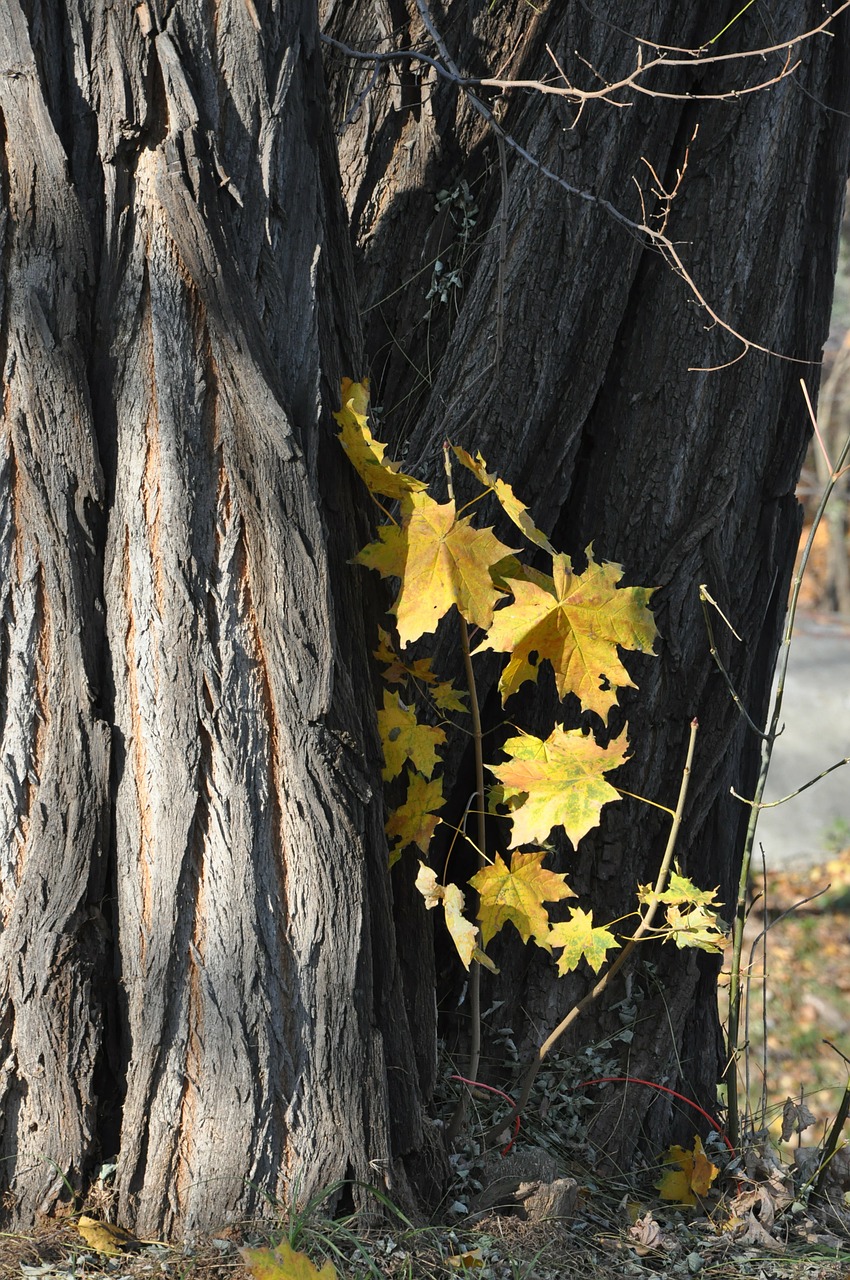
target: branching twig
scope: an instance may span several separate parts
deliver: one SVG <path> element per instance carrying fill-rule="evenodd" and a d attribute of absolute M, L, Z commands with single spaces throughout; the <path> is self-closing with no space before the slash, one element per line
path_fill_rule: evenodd
<path fill-rule="evenodd" d="M 591 989 L 570 1011 L 541 1045 L 533 1061 L 525 1072 L 520 1093 L 515 1107 L 507 1116 L 502 1118 L 485 1133 L 484 1142 L 489 1145 L 525 1107 L 538 1072 L 549 1051 L 586 1008 L 601 995 L 629 958 L 640 941 L 649 934 L 670 872 L 687 796 L 698 724 L 695 718 L 691 723 L 688 750 L 672 825 L 654 889 L 649 899 L 647 910 L 634 934 Z"/>

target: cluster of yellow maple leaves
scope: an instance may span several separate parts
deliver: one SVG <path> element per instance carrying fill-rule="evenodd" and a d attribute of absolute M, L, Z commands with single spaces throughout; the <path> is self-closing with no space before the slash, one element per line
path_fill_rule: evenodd
<path fill-rule="evenodd" d="M 499 683 L 503 703 L 527 681 L 536 682 L 542 662 L 550 663 L 560 699 L 572 693 L 605 723 L 622 687 L 635 687 L 619 656 L 618 648 L 651 653 L 657 633 L 649 606 L 651 587 L 619 587 L 621 565 L 595 562 L 588 547 L 586 571 L 574 574 L 569 556 L 555 550 L 508 484 L 488 471 L 484 459 L 453 445 L 452 454 L 481 484 L 482 497 L 492 493 L 523 537 L 552 557 L 551 575 L 526 565 L 494 533 L 457 509 L 455 499 L 436 502 L 424 482 L 403 472 L 369 430 L 369 384 L 345 378 L 337 420 L 341 445 L 387 520 L 354 561 L 400 583 L 392 608 L 398 644 L 382 629 L 375 656 L 384 668 L 383 706 L 378 712 L 386 782 L 398 778 L 407 765 L 407 795 L 387 818 L 391 866 L 411 844 L 426 856 L 444 803 L 438 751 L 447 739 L 444 728 L 418 718 L 416 694 L 444 717 L 467 712 L 466 696 L 433 671 L 429 657 L 405 661 L 399 651 L 434 630 L 454 607 L 467 624 L 484 634 L 474 652 L 494 651 L 509 655 Z M 480 899 L 476 923 L 464 917 L 465 896 L 457 884 L 440 884 L 433 869 L 421 862 L 416 883 L 428 907 L 443 906 L 447 926 L 466 968 L 475 960 L 493 967 L 483 948 L 507 922 L 547 951 L 560 950 L 559 973 L 571 971 L 583 958 L 598 972 L 609 950 L 620 945 L 608 929 L 594 925 L 592 912 L 571 906 L 569 919 L 551 925 L 546 905 L 575 896 L 564 875 L 543 868 L 544 844 L 554 827 L 562 827 L 574 845 L 598 823 L 603 805 L 621 798 L 606 776 L 628 758 L 627 730 L 601 747 L 589 733 L 556 725 L 546 740 L 522 732 L 501 744 L 505 761 L 487 766 L 497 780 L 488 797 L 491 811 L 504 811 L 512 825 L 510 866 L 498 853 L 468 881 Z M 716 949 L 724 940 L 713 910 L 714 897 L 678 874 L 659 899 L 668 905 L 666 925 L 656 932 L 687 945 Z M 647 903 L 651 889 L 638 889 L 638 901 Z M 388 510 L 386 503 L 398 502 L 398 519 Z"/>

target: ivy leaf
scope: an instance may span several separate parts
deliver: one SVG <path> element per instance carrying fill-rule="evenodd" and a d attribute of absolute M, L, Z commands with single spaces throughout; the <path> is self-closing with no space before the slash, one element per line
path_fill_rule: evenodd
<path fill-rule="evenodd" d="M 405 801 L 390 813 L 385 829 L 388 836 L 395 841 L 390 853 L 390 866 L 394 865 L 407 845 L 415 844 L 423 853 L 427 853 L 428 845 L 440 820 L 435 811 L 443 807 L 445 802 L 442 791 L 442 779 L 427 780 L 419 773 L 408 768 L 408 787 Z"/>
<path fill-rule="evenodd" d="M 706 1196 L 719 1170 L 705 1155 L 700 1138 L 696 1136 L 693 1151 L 689 1151 L 679 1146 L 671 1146 L 665 1154 L 665 1163 L 674 1166 L 667 1171 L 656 1184 L 661 1199 L 681 1204 L 696 1205 L 698 1198 Z"/>
<path fill-rule="evenodd" d="M 486 463 L 479 451 L 474 458 L 465 450 L 458 446 L 453 446 L 453 450 L 459 461 L 475 475 L 481 485 L 494 493 L 508 517 L 529 540 L 547 551 L 553 556 L 557 553 L 544 534 L 534 525 L 527 508 L 514 494 L 511 486 L 487 470 Z"/>
<path fill-rule="evenodd" d="M 479 893 L 479 922 L 484 947 L 508 921 L 515 925 L 525 944 L 532 935 L 541 947 L 551 951 L 549 942 L 550 924 L 544 902 L 553 902 L 576 896 L 567 884 L 565 876 L 542 867 L 545 850 L 524 853 L 513 852 L 510 870 L 497 852 L 493 866 L 483 867 L 468 883 Z"/>
<path fill-rule="evenodd" d="M 586 959 L 595 972 L 599 972 L 609 950 L 619 948 L 620 944 L 609 930 L 603 927 L 592 927 L 592 911 L 586 912 L 580 908 L 570 908 L 571 920 L 559 922 L 552 926 L 549 940 L 552 946 L 565 948 L 558 960 L 558 972 L 562 976 L 576 968 L 582 958 Z"/>
<path fill-rule="evenodd" d="M 526 798 L 512 813 L 513 829 L 511 848 L 527 844 L 544 842 L 553 827 L 562 825 L 574 846 L 598 823 L 602 805 L 620 799 L 617 792 L 605 779 L 603 775 L 625 763 L 627 746 L 626 730 L 604 749 L 578 729 L 567 731 L 556 725 L 549 738 L 544 741 L 527 734 L 508 739 L 503 749 L 511 757 L 506 763 L 488 767 L 503 783 L 503 802 L 510 805 L 524 794 Z"/>
<path fill-rule="evenodd" d="M 337 1280 L 337 1273 L 331 1262 L 326 1262 L 319 1271 L 305 1254 L 294 1251 L 287 1241 L 283 1240 L 273 1249 L 240 1249 L 240 1253 L 247 1266 L 257 1280 Z"/>
<path fill-rule="evenodd" d="M 384 708 L 377 713 L 379 731 L 383 747 L 385 765 L 381 775 L 385 781 L 391 780 L 399 774 L 406 760 L 410 760 L 418 771 L 428 780 L 439 762 L 435 748 L 446 741 L 446 735 L 442 729 L 419 723 L 413 710 L 403 706 L 398 694 L 384 689 Z"/>
<path fill-rule="evenodd" d="M 358 383 L 343 377 L 341 387 L 341 410 L 332 415 L 341 428 L 338 438 L 349 459 L 370 491 L 392 499 L 400 499 L 410 493 L 427 489 L 425 483 L 400 471 L 398 465 L 383 458 L 387 446 L 373 439 L 368 426 L 369 388 L 368 378 Z"/>
<path fill-rule="evenodd" d="M 499 682 L 503 703 L 528 679 L 536 683 L 540 662 L 546 658 L 553 666 L 559 698 L 575 693 L 585 708 L 595 711 L 605 720 L 621 686 L 635 687 L 618 655 L 618 648 L 651 652 L 657 632 L 647 605 L 653 590 L 645 587 L 616 588 L 622 574 L 621 566 L 609 562 L 595 563 L 588 548 L 589 563 L 585 574 L 575 575 L 568 556 L 559 554 L 553 558 L 553 578 L 537 574 L 507 581 L 515 600 L 497 613 L 491 630 L 478 651 L 492 650 L 512 654 Z"/>
<path fill-rule="evenodd" d="M 667 887 L 663 892 L 656 895 L 652 885 L 641 885 L 638 889 L 638 900 L 647 905 L 654 899 L 661 903 L 678 905 L 695 904 L 711 904 L 716 902 L 718 890 L 700 890 L 689 878 L 682 876 L 677 867 L 670 874 Z"/>
<path fill-rule="evenodd" d="M 405 645 L 434 630 L 454 604 L 468 623 L 486 630 L 491 627 L 495 605 L 505 592 L 493 582 L 489 568 L 512 552 L 493 535 L 491 528 L 476 528 L 469 517 L 458 519 L 454 500 L 441 505 L 424 493 L 410 493 L 403 506 L 404 518 L 402 526 L 384 525 L 378 529 L 378 540 L 365 547 L 354 560 L 387 576 L 400 577 L 401 586 L 391 611 L 395 614 L 400 642 Z"/>

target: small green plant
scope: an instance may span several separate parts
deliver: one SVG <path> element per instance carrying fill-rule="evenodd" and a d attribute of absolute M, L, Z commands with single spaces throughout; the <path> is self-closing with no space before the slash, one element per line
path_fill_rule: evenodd
<path fill-rule="evenodd" d="M 673 826 L 655 885 L 637 885 L 637 926 L 623 944 L 612 930 L 623 922 L 598 924 L 591 910 L 570 906 L 568 919 L 551 922 L 548 905 L 576 897 L 564 874 L 545 868 L 550 832 L 560 826 L 574 845 L 599 823 L 602 808 L 626 795 L 607 779 L 628 757 L 627 729 L 603 746 L 589 733 L 555 724 L 546 738 L 503 729 L 499 762 L 485 764 L 473 657 L 491 651 L 509 656 L 498 684 L 503 703 L 527 682 L 536 683 L 543 663 L 550 664 L 560 700 L 572 694 L 605 725 L 622 687 L 635 687 L 618 654 L 621 648 L 651 653 L 657 633 L 650 609 L 651 587 L 620 587 L 621 566 L 595 560 L 589 547 L 585 572 L 575 573 L 570 558 L 554 548 L 507 483 L 489 472 L 482 457 L 445 445 L 448 502 L 437 502 L 424 483 L 385 458 L 386 446 L 373 439 L 368 423 L 368 383 L 343 380 L 340 442 L 387 520 L 355 561 L 400 582 L 394 603 L 395 637 L 381 630 L 376 654 L 386 687 L 378 720 L 384 752 L 384 780 L 391 784 L 406 771 L 406 793 L 387 820 L 391 866 L 410 845 L 426 858 L 444 804 L 439 756 L 449 730 L 470 734 L 475 748 L 475 836 L 461 832 L 477 852 L 478 869 L 463 889 L 420 859 L 416 884 L 429 908 L 441 907 L 464 968 L 469 969 L 472 1036 L 468 1077 L 477 1079 L 480 1049 L 478 965 L 496 969 L 485 949 L 506 924 L 556 958 L 562 976 L 585 960 L 600 977 L 589 996 L 596 998 L 639 941 L 650 938 L 716 951 L 725 944 L 714 891 L 702 891 L 674 867 L 673 854 L 685 799 L 696 724 L 676 810 L 669 810 Z M 467 686 L 463 692 L 433 670 L 429 657 L 406 658 L 405 647 L 432 633 L 454 609 Z M 524 539 L 551 559 L 551 574 L 532 567 L 466 512 L 491 493 Z M 587 1003 L 587 997 L 550 1035 L 526 1074 L 517 1110 L 523 1106 L 544 1056 Z M 480 496 L 458 511 L 452 477 L 453 461 L 472 473 L 481 488 Z M 487 849 L 486 814 L 501 815 L 512 830 L 506 849 Z M 468 889 L 475 891 L 476 909 L 467 907 Z M 387 508 L 397 501 L 398 518 Z M 495 781 L 485 784 L 485 768 Z"/>

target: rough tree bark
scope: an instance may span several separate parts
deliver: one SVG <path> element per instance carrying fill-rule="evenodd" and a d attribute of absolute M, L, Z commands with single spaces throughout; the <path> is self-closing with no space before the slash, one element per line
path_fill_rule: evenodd
<path fill-rule="evenodd" d="M 119 1218 L 147 1235 L 185 1234 L 352 1174 L 405 1198 L 407 1167 L 425 1146 L 420 1107 L 434 1074 L 431 957 L 410 922 L 395 940 L 360 586 L 345 561 L 365 534 L 329 429 L 340 373 L 362 371 L 357 317 L 313 6 L 242 3 L 0 0 L 0 275 L 2 612 L 0 630 L 2 933 L 0 937 L 0 1187 L 9 1220 L 28 1221 L 118 1151 Z M 575 204 L 507 156 L 504 289 L 498 290 L 498 149 L 455 92 L 412 70 L 378 85 L 341 141 L 371 356 L 395 435 L 427 464 L 444 429 L 484 449 L 565 547 L 623 559 L 635 580 L 658 582 L 662 656 L 635 667 L 642 690 L 630 786 L 669 799 L 690 714 L 702 717 L 701 757 L 684 856 L 689 870 L 729 892 L 740 816 L 723 797 L 731 779 L 746 787 L 753 758 L 708 660 L 698 623 L 695 584 L 705 577 L 746 638 L 730 662 L 755 713 L 763 706 L 797 518 L 792 490 L 806 429 L 794 388 L 799 367 L 753 353 L 722 374 L 687 373 L 730 352 L 664 265 L 587 202 Z M 506 108 L 510 129 L 575 184 L 593 188 L 634 215 L 641 154 L 670 182 L 700 121 L 671 225 L 707 295 L 747 335 L 785 354 L 816 359 L 825 330 L 840 190 L 846 166 L 847 33 L 838 36 L 806 44 L 793 77 L 750 99 L 713 105 L 642 100 L 625 111 L 590 106 L 577 123 L 563 107 L 526 96 Z M 599 7 L 450 2 L 435 14 L 463 67 L 544 68 L 546 40 L 563 59 L 575 48 L 609 76 L 635 49 Z M 663 960 L 639 1010 L 638 1062 L 656 1051 L 655 1075 L 687 1079 L 702 1097 L 714 1080 L 711 966 Z M 644 813 L 623 807 L 580 852 L 574 884 L 613 915 L 655 862 L 658 833 Z M 695 45 L 723 25 L 715 7 L 644 4 L 630 18 L 636 31 L 668 44 Z M 327 17 L 353 43 L 421 35 L 402 5 L 360 4 Z M 506 955 L 512 999 L 545 1025 L 578 989 Z M 402 284 L 444 250 L 447 263 L 465 254 L 463 303 L 454 317 Z M 780 3 L 739 20 L 729 40 L 764 45 L 763 19 L 786 34 L 807 24 L 798 4 Z M 735 83 L 738 67 L 677 73 L 677 89 Z M 489 370 L 498 293 L 504 292 L 505 339 L 498 378 Z M 631 1149 L 646 1107 L 635 1098 L 616 1140 Z M 442 187 L 459 194 L 434 218 L 432 201 Z M 647 1132 L 667 1135 L 667 1117 L 656 1107 Z M 396 872 L 395 909 L 411 890 Z M 428 309 L 431 344 L 414 322 Z"/>
<path fill-rule="evenodd" d="M 407 1187 L 399 1156 L 422 1148 L 420 1111 L 390 914 L 377 743 L 360 607 L 346 559 L 358 539 L 352 494 L 329 430 L 341 373 L 358 362 L 358 325 L 313 6 L 229 3 L 24 5 L 4 0 L 0 8 L 2 239 L 2 617 L 1 632 L 3 933 L 0 938 L 2 1187 L 13 1220 L 27 1221 L 118 1150 L 118 1217 L 150 1237 L 192 1231 L 348 1177 L 379 1182 L 404 1199 Z"/>
<path fill-rule="evenodd" d="M 444 436 L 480 451 L 512 484 L 559 547 L 579 557 L 592 540 L 597 556 L 625 563 L 629 582 L 655 583 L 660 657 L 629 661 L 641 691 L 623 699 L 635 759 L 619 777 L 630 791 L 673 804 L 691 716 L 701 723 L 688 817 L 678 854 L 688 874 L 733 902 L 747 813 L 728 791 L 752 792 L 759 743 L 744 727 L 710 658 L 696 588 L 704 581 L 743 637 L 740 645 L 721 633 L 722 654 L 754 719 L 763 719 L 800 518 L 793 490 L 810 430 L 798 379 L 816 393 L 832 293 L 839 218 L 847 173 L 850 41 L 845 13 L 832 33 L 753 61 L 725 61 L 658 72 L 643 83 L 674 98 L 618 91 L 619 107 L 597 100 L 578 108 L 528 91 L 480 91 L 511 136 L 586 197 L 577 198 L 540 174 L 507 143 L 503 162 L 492 129 L 431 66 L 404 61 L 380 72 L 329 47 L 326 53 L 376 401 L 383 406 L 386 439 L 436 476 Z M 640 36 L 645 60 L 662 47 L 696 50 L 731 23 L 711 55 L 780 44 L 821 23 L 825 11 L 816 3 L 769 6 L 641 4 L 497 4 L 444 0 L 429 11 L 462 75 L 554 80 L 553 56 L 582 89 L 619 81 L 635 69 Z M 713 995 L 718 964 L 707 956 L 665 949 L 629 979 L 636 1038 L 622 1052 L 624 1070 L 675 1086 L 712 1107 L 723 1053 Z M 597 918 L 618 918 L 632 907 L 634 882 L 653 879 L 666 829 L 656 812 L 629 801 L 607 810 L 601 829 L 559 860 Z M 545 956 L 518 949 L 501 957 L 499 1024 L 511 1022 L 530 1052 L 586 988 L 587 974 L 559 981 Z M 356 50 L 418 49 L 439 58 L 416 2 L 340 5 L 329 0 L 322 13 L 326 32 Z M 636 1088 L 612 1098 L 596 1119 L 595 1141 L 622 1162 L 641 1140 L 656 1151 L 681 1124 L 657 1095 Z M 634 221 L 658 215 L 685 167 L 667 226 L 701 292 L 723 320 L 777 356 L 749 350 L 712 322 L 686 285 L 642 238 L 623 229 L 599 203 L 605 199 Z M 570 1046 L 597 1041 L 623 1027 L 603 1006 L 576 1026 Z M 741 92 L 792 65 L 792 72 L 768 89 L 724 101 L 700 101 L 697 96 Z M 454 758 L 447 775 L 461 778 L 456 814 L 469 794 L 471 771 Z M 604 1003 L 622 1002 L 627 989 L 618 982 Z M 539 718 L 548 733 L 553 698 Z M 455 269 L 463 287 L 444 287 Z M 500 311 L 505 341 L 497 353 Z M 484 660 L 480 680 L 494 679 Z M 501 716 L 491 692 L 489 714 Z"/>

